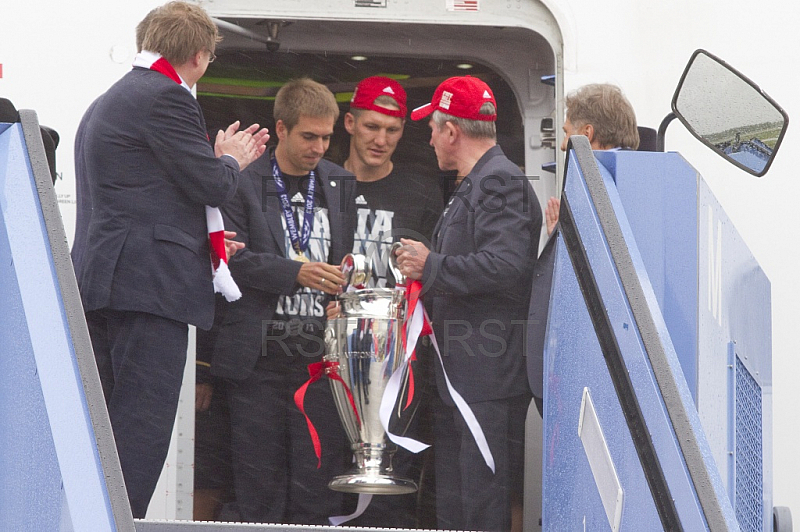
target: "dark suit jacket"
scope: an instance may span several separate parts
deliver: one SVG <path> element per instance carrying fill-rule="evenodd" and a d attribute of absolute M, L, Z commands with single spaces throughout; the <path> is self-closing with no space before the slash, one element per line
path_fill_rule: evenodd
<path fill-rule="evenodd" d="M 243 294 L 240 300 L 229 303 L 218 297 L 217 313 L 214 327 L 209 333 L 198 334 L 198 360 L 210 359 L 212 375 L 239 380 L 248 377 L 262 352 L 262 324 L 272 319 L 280 295 L 290 295 L 301 287 L 295 281 L 302 263 L 286 258 L 285 233 L 282 223 L 283 216 L 273 177 L 268 153 L 243 171 L 239 188 L 233 200 L 222 207 L 226 227 L 237 232 L 236 240 L 244 241 L 245 245 L 229 262 L 232 274 Z M 344 169 L 326 160 L 321 160 L 316 171 L 322 183 L 328 210 L 331 234 L 329 264 L 340 264 L 344 256 L 352 251 L 356 217 L 355 194 L 355 177 Z"/>
<path fill-rule="evenodd" d="M 506 158 L 498 145 L 483 155 L 456 190 L 434 233 L 431 252 L 426 262 L 422 279 L 427 291 L 424 296 L 448 376 L 454 386 L 467 402 L 500 399 L 529 393 L 523 349 L 523 337 L 528 308 L 532 270 L 536 260 L 542 221 L 541 209 L 533 189 L 518 167 Z M 449 403 L 440 368 L 436 362 L 438 388 L 443 399 Z"/>
<path fill-rule="evenodd" d="M 74 155 L 75 178 L 76 184 L 76 222 L 71 255 L 76 276 L 82 271 L 83 263 L 83 254 L 86 249 L 89 223 L 91 219 L 92 210 L 91 191 L 87 174 L 84 143 L 87 135 L 87 126 L 99 99 L 95 99 L 85 113 L 80 122 L 75 136 Z"/>
<path fill-rule="evenodd" d="M 528 317 L 528 328 L 526 338 L 526 353 L 529 383 L 534 396 L 543 399 L 543 352 L 545 345 L 548 316 L 554 269 L 554 263 L 557 249 L 555 244 L 558 233 L 556 229 L 550 237 L 539 256 L 533 271 L 532 286 Z"/>
<path fill-rule="evenodd" d="M 208 329 L 213 323 L 214 299 L 204 205 L 219 206 L 234 195 L 239 173 L 238 163 L 231 157 L 216 157 L 208 138 L 200 106 L 187 90 L 162 74 L 146 69 L 134 68 L 93 104 L 85 121 L 85 136 L 78 138 L 81 149 L 76 158 L 90 188 L 92 207 L 85 240 L 75 252 L 81 257 L 76 273 L 85 310 L 109 309 L 149 313 Z"/>

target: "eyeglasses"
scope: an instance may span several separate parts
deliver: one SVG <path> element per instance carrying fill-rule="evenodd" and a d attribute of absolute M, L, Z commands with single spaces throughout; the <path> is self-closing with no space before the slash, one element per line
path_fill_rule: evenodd
<path fill-rule="evenodd" d="M 214 62 L 217 56 L 216 56 L 214 52 L 209 50 L 209 63 L 210 63 Z"/>

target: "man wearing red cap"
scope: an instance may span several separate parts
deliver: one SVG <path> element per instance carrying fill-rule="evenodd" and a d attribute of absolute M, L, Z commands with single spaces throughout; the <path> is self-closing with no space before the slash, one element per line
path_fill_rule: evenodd
<path fill-rule="evenodd" d="M 391 245 L 402 237 L 429 242 L 435 225 L 443 209 L 442 192 L 436 181 L 427 176 L 421 176 L 393 162 L 392 157 L 402 136 L 407 113 L 406 92 L 396 80 L 381 76 L 364 78 L 357 86 L 352 97 L 349 111 L 344 118 L 344 125 L 350 136 L 349 156 L 342 166 L 356 176 L 356 199 L 358 219 L 355 235 L 353 252 L 371 256 L 373 266 L 370 287 L 394 286 L 395 281 L 389 268 Z M 416 494 L 375 497 L 364 514 L 348 524 L 355 526 L 375 526 L 405 528 L 418 528 Z M 394 471 L 400 475 L 419 480 L 423 457 L 398 447 L 393 460 Z M 417 360 L 413 365 L 417 383 L 417 395 L 421 397 L 426 393 L 425 376 L 431 373 L 421 366 L 423 361 Z M 422 410 L 417 410 L 414 423 L 428 424 L 428 418 Z"/>
<path fill-rule="evenodd" d="M 443 207 L 441 190 L 435 181 L 408 171 L 393 162 L 392 157 L 402 136 L 407 113 L 405 89 L 396 81 L 382 76 L 372 76 L 361 81 L 357 86 L 352 97 L 350 110 L 344 117 L 345 128 L 351 136 L 349 154 L 343 165 L 345 169 L 356 175 L 357 189 L 358 222 L 353 253 L 369 254 L 373 259 L 372 285 L 379 287 L 395 284 L 388 267 L 390 245 L 402 237 L 428 242 Z"/>
<path fill-rule="evenodd" d="M 404 238 L 397 254 L 401 274 L 424 282 L 424 297 L 441 354 L 441 363 L 435 362 L 438 392 L 443 404 L 437 410 L 434 428 L 436 449 L 448 452 L 436 452 L 437 516 L 439 528 L 465 530 L 512 531 L 512 506 L 521 499 L 524 446 L 524 422 L 531 397 L 523 358 L 523 332 L 528 310 L 532 269 L 536 259 L 543 215 L 534 191 L 518 167 L 506 158 L 496 141 L 496 101 L 490 88 L 481 80 L 468 76 L 450 78 L 438 86 L 430 103 L 411 112 L 413 121 L 429 117 L 431 140 L 441 170 L 458 170 L 457 187 L 434 231 L 430 250 L 420 242 Z M 466 420 L 452 399 L 456 391 L 466 402 L 479 426 Z M 494 473 L 485 450 L 472 434 L 483 431 L 494 463 Z"/>

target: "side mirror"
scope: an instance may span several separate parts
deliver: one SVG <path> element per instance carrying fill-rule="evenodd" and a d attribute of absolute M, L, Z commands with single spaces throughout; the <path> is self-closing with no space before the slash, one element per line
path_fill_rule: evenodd
<path fill-rule="evenodd" d="M 756 176 L 764 175 L 772 163 L 788 126 L 788 115 L 778 104 L 749 79 L 718 58 L 703 50 L 696 50 L 692 56 L 681 78 L 672 100 L 672 110 L 689 131 L 704 144 L 733 164 Z"/>

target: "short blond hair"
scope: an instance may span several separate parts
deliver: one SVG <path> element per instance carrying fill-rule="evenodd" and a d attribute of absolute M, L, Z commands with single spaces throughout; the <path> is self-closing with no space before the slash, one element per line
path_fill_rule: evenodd
<path fill-rule="evenodd" d="M 144 38 L 151 21 L 153 17 L 163 6 L 159 6 L 151 10 L 139 23 L 136 27 L 136 42 L 137 52 L 141 52 L 143 48 L 143 44 Z"/>
<path fill-rule="evenodd" d="M 200 51 L 207 50 L 212 53 L 215 51 L 216 45 L 221 39 L 217 27 L 206 12 L 199 6 L 181 1 L 172 1 L 148 14 L 149 22 L 142 21 L 146 26 L 141 47 L 145 50 L 158 53 L 173 65 L 181 65 L 189 61 Z"/>
<path fill-rule="evenodd" d="M 576 129 L 588 124 L 594 128 L 594 140 L 602 146 L 625 148 L 636 150 L 639 145 L 639 137 L 635 113 L 630 103 L 624 95 L 619 87 L 609 84 L 588 84 L 572 92 L 566 97 L 567 118 Z"/>
<path fill-rule="evenodd" d="M 273 116 L 275 122 L 281 120 L 289 132 L 299 123 L 301 116 L 317 118 L 326 117 L 332 117 L 335 122 L 338 118 L 340 111 L 334 95 L 326 86 L 308 78 L 299 78 L 288 82 L 281 87 L 277 93 L 274 101 Z"/>

